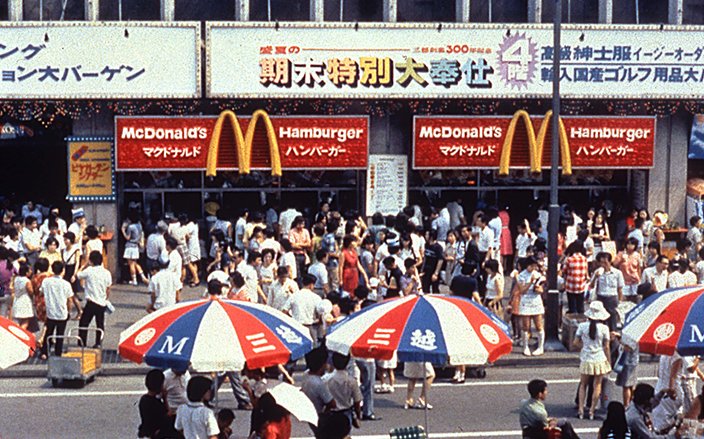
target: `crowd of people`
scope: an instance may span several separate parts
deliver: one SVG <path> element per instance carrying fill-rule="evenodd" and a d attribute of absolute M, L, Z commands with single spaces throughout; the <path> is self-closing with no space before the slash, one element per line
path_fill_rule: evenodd
<path fill-rule="evenodd" d="M 308 328 L 318 348 L 323 349 L 327 326 L 384 298 L 449 292 L 480 302 L 512 324 L 514 341 L 528 357 L 543 355 L 545 338 L 543 323 L 547 265 L 547 210 L 541 209 L 512 218 L 507 207 L 483 206 L 466 215 L 461 200 L 446 199 L 427 207 L 409 206 L 393 216 L 374 215 L 368 220 L 351 210 L 335 211 L 324 201 L 314 215 L 303 215 L 291 201 L 281 212 L 273 206 L 258 212 L 243 208 L 231 218 L 215 203 L 206 204 L 204 225 L 185 215 L 167 215 L 153 224 L 142 224 L 138 210 L 130 209 L 120 229 L 128 284 L 145 284 L 150 294 L 146 309 L 149 313 L 179 302 L 183 286 L 209 285 L 203 293 L 265 304 L 287 314 Z M 638 351 L 619 344 L 619 329 L 625 312 L 643 298 L 667 288 L 704 283 L 704 243 L 701 218 L 692 216 L 687 236 L 676 241 L 676 252 L 664 252 L 667 215 L 659 210 L 652 217 L 643 209 L 619 216 L 605 203 L 579 215 L 570 205 L 561 205 L 558 241 L 559 288 L 564 294 L 565 313 L 584 317 L 574 336 L 582 346 L 577 416 L 594 418 L 603 381 L 612 369 L 618 373 L 617 385 L 623 387 L 623 407 L 633 405 L 637 392 Z M 0 315 L 15 319 L 23 327 L 40 333 L 40 355 L 48 355 L 48 335 L 62 335 L 74 307 L 80 327 L 87 327 L 95 318 L 97 327 L 104 330 L 104 316 L 111 306 L 109 299 L 112 276 L 103 266 L 103 246 L 98 228 L 87 224 L 82 209 L 73 210 L 69 225 L 57 209 L 41 210 L 30 201 L 21 209 L 6 208 L 2 213 L 0 256 Z M 373 394 L 394 392 L 396 361 L 347 360 L 342 368 L 360 388 L 344 406 L 352 427 L 362 419 L 374 420 Z M 427 399 L 435 373 L 429 364 L 407 364 L 403 372 L 409 379 L 405 408 L 432 408 Z M 244 380 L 239 374 L 228 376 L 241 408 L 256 406 L 241 384 Z M 702 405 L 691 386 L 683 394 L 674 412 L 686 414 Z M 668 362 L 688 365 L 677 370 L 700 375 L 697 358 L 680 359 L 663 356 L 661 370 L 673 370 Z M 465 382 L 465 368 L 459 365 L 452 382 Z M 414 399 L 413 384 L 423 380 L 421 395 Z M 314 362 L 310 374 L 321 376 L 321 366 Z M 58 339 L 54 352 L 60 356 L 63 344 Z M 276 371 L 290 381 L 286 367 Z M 673 384 L 663 388 L 674 398 Z M 87 333 L 81 330 L 80 338 L 87 345 Z M 102 334 L 98 331 L 95 346 L 100 346 Z"/>

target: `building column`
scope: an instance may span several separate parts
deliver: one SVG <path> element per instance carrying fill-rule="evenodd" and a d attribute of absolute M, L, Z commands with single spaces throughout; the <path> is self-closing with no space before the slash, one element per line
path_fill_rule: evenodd
<path fill-rule="evenodd" d="M 656 132 L 653 162 L 653 168 L 650 169 L 648 183 L 648 209 L 651 213 L 657 210 L 667 212 L 670 220 L 681 225 L 686 225 L 685 210 L 685 205 L 687 174 L 688 160 L 689 130 L 688 118 L 682 114 L 677 114 L 672 116 L 656 117 Z"/>
<path fill-rule="evenodd" d="M 601 24 L 613 24 L 613 0 L 599 0 L 598 5 L 598 22 Z"/>
<path fill-rule="evenodd" d="M 456 0 L 456 22 L 467 23 L 470 21 L 470 0 Z"/>
<path fill-rule="evenodd" d="M 528 23 L 542 23 L 542 0 L 528 0 Z"/>
<path fill-rule="evenodd" d="M 310 20 L 314 22 L 320 22 L 324 21 L 324 0 L 310 0 Z"/>
<path fill-rule="evenodd" d="M 9 21 L 23 21 L 23 0 L 8 0 L 8 15 Z"/>
<path fill-rule="evenodd" d="M 397 0 L 383 0 L 383 22 L 397 22 Z"/>
<path fill-rule="evenodd" d="M 118 223 L 119 217 L 119 211 L 117 202 L 112 203 L 88 202 L 86 203 L 74 203 L 71 208 L 83 208 L 85 213 L 87 224 L 95 225 L 96 227 L 103 226 L 108 233 L 113 233 L 113 239 L 107 243 L 106 251 L 107 259 L 107 268 L 113 275 L 113 279 L 119 279 L 119 266 L 118 238 L 117 234 L 121 231 Z M 111 112 L 101 112 L 91 117 L 78 119 L 73 119 L 73 136 L 114 136 L 114 114 Z"/>
<path fill-rule="evenodd" d="M 85 0 L 85 21 L 99 21 L 99 10 L 100 0 Z"/>
<path fill-rule="evenodd" d="M 160 5 L 160 13 L 162 21 L 175 21 L 175 0 L 161 0 Z"/>
<path fill-rule="evenodd" d="M 249 0 L 235 0 L 235 21 L 249 21 Z"/>
<path fill-rule="evenodd" d="M 674 25 L 681 25 L 683 22 L 683 0 L 668 0 L 668 12 L 669 24 Z"/>

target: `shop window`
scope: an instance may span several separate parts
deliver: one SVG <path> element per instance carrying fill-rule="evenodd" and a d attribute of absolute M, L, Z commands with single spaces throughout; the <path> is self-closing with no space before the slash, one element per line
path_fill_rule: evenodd
<path fill-rule="evenodd" d="M 632 24 L 637 23 L 637 2 L 642 0 L 622 0 L 624 1 L 613 2 L 612 16 L 614 24 Z"/>
<path fill-rule="evenodd" d="M 160 12 L 160 0 L 100 0 L 100 20 L 145 21 L 158 21 L 161 19 Z M 120 15 L 120 3 L 121 5 L 121 18 Z"/>
<path fill-rule="evenodd" d="M 668 0 L 638 0 L 639 10 L 639 24 L 653 24 L 668 23 Z"/>
<path fill-rule="evenodd" d="M 563 0 L 562 5 L 562 23 L 598 23 L 598 0 Z M 554 16 L 555 6 L 553 2 L 543 1 L 542 6 L 542 20 L 545 24 L 554 22 Z M 614 17 L 616 17 L 616 3 L 623 3 L 621 2 L 614 2 Z"/>
<path fill-rule="evenodd" d="M 31 21 L 81 21 L 85 19 L 84 6 L 83 0 L 69 0 L 65 1 L 59 0 L 44 0 L 41 2 L 25 2 L 23 6 L 23 12 L 24 20 Z M 8 3 L 4 2 L 6 8 Z"/>
<path fill-rule="evenodd" d="M 383 21 L 383 2 L 375 0 L 325 0 L 325 21 L 366 22 L 379 22 Z M 344 10 L 341 20 L 340 13 L 340 9 Z"/>
<path fill-rule="evenodd" d="M 704 24 L 704 1 L 700 0 L 684 0 L 683 5 L 683 24 Z"/>
<path fill-rule="evenodd" d="M 9 2 L 7 1 L 0 1 L 0 21 L 7 21 L 9 18 L 9 5 L 8 7 Z"/>
<path fill-rule="evenodd" d="M 398 0 L 397 6 L 398 10 L 397 17 L 398 22 L 455 22 L 456 0 Z"/>
<path fill-rule="evenodd" d="M 310 17 L 310 0 L 250 0 L 250 21 L 309 21 Z"/>
<path fill-rule="evenodd" d="M 207 1 L 197 0 L 175 0 L 175 19 L 186 21 L 215 21 L 220 20 L 231 21 L 235 19 L 234 5 L 234 1 L 228 0 L 211 0 Z"/>
<path fill-rule="evenodd" d="M 132 190 L 137 191 L 145 189 L 165 189 L 169 190 L 190 189 L 200 188 L 201 184 L 202 172 L 187 172 L 152 171 L 148 172 L 124 172 L 124 188 L 129 191 Z"/>
<path fill-rule="evenodd" d="M 190 219 L 199 220 L 203 218 L 201 194 L 200 192 L 190 192 L 186 193 L 164 193 L 164 214 L 171 214 L 175 217 L 182 213 L 186 213 Z"/>

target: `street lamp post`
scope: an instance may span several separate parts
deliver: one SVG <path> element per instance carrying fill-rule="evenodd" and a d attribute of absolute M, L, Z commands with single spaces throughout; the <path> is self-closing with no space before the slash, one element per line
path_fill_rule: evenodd
<path fill-rule="evenodd" d="M 559 173 L 559 153 L 560 90 L 559 86 L 560 76 L 561 30 L 562 0 L 555 0 L 554 26 L 553 33 L 553 86 L 552 109 L 552 131 L 551 154 L 549 219 L 548 230 L 548 285 L 547 306 L 545 322 L 546 338 L 546 350 L 565 350 L 558 338 L 558 326 L 560 309 L 559 302 L 559 293 L 557 287 L 558 239 L 560 209 L 558 197 Z"/>

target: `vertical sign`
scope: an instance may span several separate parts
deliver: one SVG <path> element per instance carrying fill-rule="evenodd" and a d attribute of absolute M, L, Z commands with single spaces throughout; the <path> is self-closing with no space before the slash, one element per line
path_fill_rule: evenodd
<path fill-rule="evenodd" d="M 369 166 L 367 178 L 366 197 L 366 216 L 371 216 L 377 212 L 387 215 L 395 215 L 407 205 L 408 179 L 408 157 L 404 155 L 369 155 Z"/>
<path fill-rule="evenodd" d="M 71 137 L 68 140 L 68 164 L 69 190 L 67 199 L 72 202 L 97 201 L 115 201 L 115 187 L 113 157 L 112 153 L 113 149 L 112 139 L 108 137 L 101 138 L 93 137 L 89 138 Z"/>

